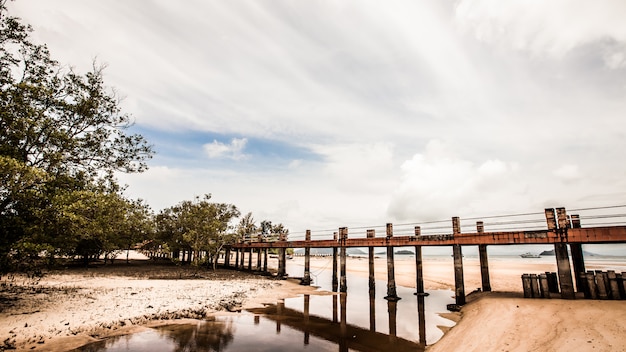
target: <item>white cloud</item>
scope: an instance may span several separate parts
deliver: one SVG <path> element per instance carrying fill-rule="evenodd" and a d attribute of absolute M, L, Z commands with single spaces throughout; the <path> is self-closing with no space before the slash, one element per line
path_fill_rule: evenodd
<path fill-rule="evenodd" d="M 544 56 L 559 58 L 578 47 L 598 41 L 606 42 L 611 41 L 622 44 L 613 48 L 614 55 L 625 54 L 623 45 L 626 41 L 626 22 L 623 17 L 626 12 L 626 2 L 619 0 L 609 0 L 601 2 L 560 0 L 552 1 L 530 0 L 501 1 L 493 0 L 461 0 L 456 6 L 456 18 L 461 28 L 470 31 L 481 41 L 497 44 L 517 50 L 527 51 L 534 56 Z M 607 67 L 616 68 L 612 58 L 607 61 Z"/>
<path fill-rule="evenodd" d="M 495 206 L 495 201 L 506 195 L 507 201 L 502 202 L 499 206 L 508 206 L 512 203 L 508 200 L 524 198 L 524 184 L 520 179 L 518 169 L 514 164 L 508 163 L 495 159 L 486 161 L 479 165 L 467 160 L 460 159 L 452 154 L 442 142 L 434 140 L 429 143 L 424 153 L 414 155 L 412 159 L 405 161 L 401 166 L 402 180 L 393 194 L 388 210 L 389 214 L 400 221 L 413 220 L 437 220 L 461 213 L 466 214 Z"/>
<path fill-rule="evenodd" d="M 12 11 L 33 25 L 36 40 L 47 43 L 55 59 L 85 72 L 94 56 L 108 64 L 104 80 L 124 95 L 123 109 L 135 117 L 139 129 L 178 132 L 166 141 L 152 140 L 157 150 L 165 143 L 179 153 L 153 158 L 148 173 L 124 176 L 133 195 L 149 199 L 156 209 L 199 195 L 212 192 L 216 200 L 233 203 L 260 218 L 283 222 L 295 229 L 380 224 L 392 219 L 443 218 L 477 212 L 481 215 L 508 210 L 542 209 L 543 205 L 608 204 L 621 202 L 626 192 L 626 164 L 620 163 L 626 146 L 626 101 L 624 97 L 626 37 L 624 0 L 601 1 L 477 0 L 298 2 L 280 0 L 260 2 L 190 0 L 182 7 L 166 1 L 143 2 L 82 0 L 31 0 L 7 2 Z M 298 154 L 289 165 L 236 172 L 232 164 L 246 157 L 247 140 L 213 141 L 202 148 L 205 156 L 222 159 L 209 171 L 198 166 L 176 169 L 173 165 L 191 165 L 191 160 L 170 161 L 192 148 L 184 138 L 186 132 L 242 136 L 310 151 L 314 158 Z"/>
<path fill-rule="evenodd" d="M 565 164 L 553 171 L 553 175 L 562 181 L 566 183 L 570 183 L 574 181 L 579 180 L 582 176 L 578 165 L 574 164 Z"/>
<path fill-rule="evenodd" d="M 394 147 L 392 143 L 380 142 L 379 143 L 339 144 L 324 146 L 315 146 L 314 151 L 326 159 L 324 168 L 321 170 L 327 179 L 333 180 L 335 187 L 343 192 L 367 192 L 384 193 L 393 185 L 396 166 L 393 159 Z"/>
<path fill-rule="evenodd" d="M 211 143 L 203 145 L 203 149 L 206 154 L 209 158 L 215 159 L 220 158 L 227 158 L 235 160 L 241 160 L 247 158 L 247 155 L 243 153 L 247 143 L 247 138 L 233 138 L 229 144 L 225 144 L 215 140 Z"/>

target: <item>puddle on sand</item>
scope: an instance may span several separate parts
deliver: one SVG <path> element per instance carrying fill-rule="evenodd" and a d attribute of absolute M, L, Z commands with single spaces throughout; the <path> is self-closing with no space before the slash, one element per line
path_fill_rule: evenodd
<path fill-rule="evenodd" d="M 428 297 L 417 297 L 408 289 L 399 289 L 401 300 L 397 302 L 387 301 L 372 292 L 362 297 L 350 294 L 322 295 L 307 295 L 289 299 L 261 308 L 248 310 L 237 316 L 218 316 L 212 321 L 198 321 L 194 324 L 179 324 L 163 326 L 139 333 L 111 338 L 84 346 L 75 350 L 84 352 L 117 351 L 326 351 L 424 351 L 425 341 L 430 344 L 437 340 L 442 333 L 435 325 L 451 325 L 449 321 L 438 316 L 434 311 L 442 311 L 441 307 L 451 300 L 449 291 L 431 291 Z"/>
<path fill-rule="evenodd" d="M 444 333 L 436 326 L 452 326 L 453 322 L 442 317 L 437 314 L 445 311 L 446 304 L 453 303 L 453 292 L 449 290 L 429 291 L 430 295 L 426 297 L 414 295 L 415 289 L 397 286 L 397 294 L 401 299 L 397 302 L 385 300 L 386 282 L 376 281 L 377 290 L 369 290 L 368 279 L 348 274 L 348 293 L 325 295 L 307 295 L 278 301 L 263 308 L 247 310 L 236 316 L 219 316 L 210 321 L 198 321 L 194 324 L 180 324 L 153 328 L 141 333 L 111 338 L 84 346 L 73 351 L 94 352 L 139 351 L 314 351 L 424 351 L 425 345 L 435 343 Z M 319 271 L 314 279 L 323 290 L 331 280 L 329 273 Z"/>

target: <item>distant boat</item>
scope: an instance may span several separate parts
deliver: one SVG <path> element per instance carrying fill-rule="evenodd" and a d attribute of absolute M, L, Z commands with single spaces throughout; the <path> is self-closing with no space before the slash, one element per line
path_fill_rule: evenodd
<path fill-rule="evenodd" d="M 541 258 L 541 256 L 536 254 L 533 254 L 529 252 L 527 252 L 520 255 L 523 258 Z"/>

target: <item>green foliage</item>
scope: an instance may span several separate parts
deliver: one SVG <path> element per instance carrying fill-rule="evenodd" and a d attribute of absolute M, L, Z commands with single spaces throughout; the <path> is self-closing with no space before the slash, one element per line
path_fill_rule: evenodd
<path fill-rule="evenodd" d="M 137 243 L 149 243 L 155 248 L 167 251 L 185 250 L 195 252 L 195 265 L 200 265 L 200 253 L 206 253 L 206 262 L 215 266 L 217 257 L 224 246 L 243 240 L 249 240 L 260 232 L 266 240 L 286 239 L 289 231 L 281 224 L 275 225 L 265 220 L 258 229 L 250 212 L 246 214 L 235 229 L 232 223 L 240 214 L 235 205 L 210 202 L 210 194 L 162 210 L 156 217 L 144 202 L 126 199 L 113 176 L 115 172 L 141 172 L 147 168 L 146 162 L 154 153 L 142 136 L 127 133 L 133 122 L 130 116 L 122 112 L 115 92 L 104 85 L 103 68 L 94 63 L 92 71 L 82 74 L 62 66 L 52 58 L 46 46 L 33 43 L 30 37 L 32 29 L 7 13 L 6 0 L 0 0 L 0 243 L 0 272 L 20 267 L 14 263 L 29 267 L 51 262 L 60 257 L 80 257 L 86 262 L 102 255 L 112 259 L 123 249 L 130 249 Z"/>
<path fill-rule="evenodd" d="M 209 202 L 211 195 L 206 195 L 202 198 L 197 197 L 192 201 L 184 201 L 175 206 L 163 210 L 157 217 L 158 236 L 171 248 L 192 250 L 194 254 L 194 265 L 199 265 L 200 256 L 205 251 L 210 258 L 216 258 L 225 245 L 233 243 L 237 235 L 233 232 L 232 220 L 239 216 L 240 212 L 234 205 L 222 203 L 213 203 Z M 215 268 L 216 260 L 209 261 Z"/>
<path fill-rule="evenodd" d="M 79 242 L 85 244 L 86 237 L 99 239 L 101 251 L 113 253 L 109 234 L 121 223 L 114 219 L 127 208 L 114 208 L 121 201 L 113 172 L 139 172 L 146 169 L 146 160 L 150 158 L 153 152 L 142 136 L 126 133 L 133 122 L 129 115 L 122 113 L 117 96 L 104 85 L 103 68 L 95 64 L 90 72 L 79 74 L 52 59 L 46 46 L 33 43 L 30 38 L 31 26 L 22 24 L 19 19 L 8 15 L 5 1 L 0 1 L 0 131 L 0 271 L 7 269 L 11 256 L 22 255 L 25 259 L 35 253 L 53 255 L 57 252 L 69 252 Z"/>

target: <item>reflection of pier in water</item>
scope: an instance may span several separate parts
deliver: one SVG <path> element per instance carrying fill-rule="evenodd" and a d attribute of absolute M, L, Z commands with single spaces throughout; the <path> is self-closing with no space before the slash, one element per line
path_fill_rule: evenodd
<path fill-rule="evenodd" d="M 332 320 L 315 315 L 310 313 L 310 295 L 304 295 L 303 307 L 302 311 L 285 307 L 284 302 L 279 302 L 275 305 L 269 305 L 264 308 L 251 309 L 250 312 L 263 315 L 263 317 L 276 322 L 276 332 L 280 333 L 283 324 L 293 329 L 303 332 L 304 345 L 308 345 L 311 334 L 312 335 L 337 344 L 340 351 L 356 350 L 365 352 L 386 350 L 401 351 L 421 351 L 425 350 L 426 333 L 424 296 L 417 296 L 419 336 L 419 342 L 415 342 L 396 336 L 397 326 L 396 314 L 398 301 L 388 300 L 389 334 L 376 331 L 375 316 L 374 294 L 370 291 L 370 325 L 367 329 L 347 323 L 347 304 L 348 296 L 345 292 L 332 295 L 333 305 Z"/>

